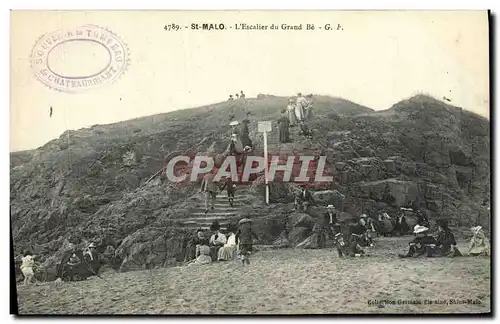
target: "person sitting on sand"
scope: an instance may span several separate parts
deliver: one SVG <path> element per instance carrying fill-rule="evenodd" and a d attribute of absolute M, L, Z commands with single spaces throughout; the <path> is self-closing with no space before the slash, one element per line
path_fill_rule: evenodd
<path fill-rule="evenodd" d="M 234 259 L 236 250 L 236 237 L 235 233 L 236 231 L 234 227 L 235 226 L 230 225 L 228 228 L 228 235 L 227 242 L 224 246 L 219 249 L 218 254 L 218 260 L 221 261 L 229 261 Z"/>
<path fill-rule="evenodd" d="M 21 263 L 20 269 L 24 277 L 24 285 L 30 284 L 32 283 L 32 279 L 34 276 L 34 271 L 33 269 L 35 265 L 34 257 L 30 251 L 25 251 L 21 260 L 22 264 Z"/>
<path fill-rule="evenodd" d="M 217 260 L 218 253 L 219 249 L 227 243 L 227 239 L 225 235 L 224 234 L 220 232 L 220 226 L 217 220 L 212 223 L 210 229 L 213 233 L 209 241 L 210 251 L 210 255 L 212 258 L 212 260 Z"/>
<path fill-rule="evenodd" d="M 424 255 L 432 256 L 434 250 L 437 245 L 437 241 L 433 237 L 428 234 L 429 228 L 417 224 L 414 228 L 414 233 L 417 237 L 409 243 L 409 249 L 407 254 L 403 255 L 404 254 L 399 254 L 399 258 L 416 257 L 426 254 Z"/>
<path fill-rule="evenodd" d="M 435 254 L 439 256 L 451 256 L 449 257 L 457 256 L 461 256 L 460 252 L 456 246 L 457 243 L 455 239 L 454 235 L 448 226 L 448 222 L 444 219 L 440 219 L 437 223 L 438 227 L 438 235 L 436 240 L 437 242 L 436 247 Z"/>
<path fill-rule="evenodd" d="M 476 256 L 490 256 L 490 244 L 489 240 L 486 236 L 481 226 L 477 226 L 471 228 L 473 235 L 470 242 L 469 247 L 469 255 Z"/>
<path fill-rule="evenodd" d="M 190 261 L 190 263 L 188 263 L 188 266 L 194 265 L 198 265 L 209 264 L 212 262 L 212 259 L 210 255 L 210 248 L 207 246 L 201 246 L 199 251 L 200 253 L 200 255 L 194 260 Z"/>
<path fill-rule="evenodd" d="M 364 250 L 361 247 L 357 242 L 356 238 L 351 234 L 348 238 L 342 233 L 342 229 L 340 224 L 335 224 L 333 227 L 334 235 L 333 239 L 333 243 L 336 248 L 339 257 L 347 256 L 352 257 L 358 257 L 364 254 Z"/>
<path fill-rule="evenodd" d="M 209 240 L 205 237 L 205 233 L 202 229 L 198 229 L 195 234 L 189 241 L 186 248 L 186 252 L 184 262 L 190 261 L 196 258 L 200 255 L 200 250 L 201 246 L 209 246 Z"/>
<path fill-rule="evenodd" d="M 416 211 L 417 219 L 417 224 L 421 226 L 428 227 L 430 227 L 430 223 L 426 215 L 425 215 L 419 210 Z"/>
<path fill-rule="evenodd" d="M 239 247 L 240 254 L 243 266 L 244 264 L 250 265 L 250 261 L 249 259 L 250 255 L 253 250 L 253 239 L 259 240 L 258 236 L 254 232 L 251 227 L 251 220 L 247 218 L 239 220 L 239 228 L 236 234 L 236 243 Z"/>

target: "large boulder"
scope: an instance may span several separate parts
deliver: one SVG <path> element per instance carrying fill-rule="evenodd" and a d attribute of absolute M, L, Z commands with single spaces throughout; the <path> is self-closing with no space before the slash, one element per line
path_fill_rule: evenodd
<path fill-rule="evenodd" d="M 303 241 L 311 234 L 311 229 L 306 228 L 302 227 L 296 227 L 289 233 L 288 238 L 290 243 L 294 246 Z"/>
<path fill-rule="evenodd" d="M 309 249 L 316 249 L 320 247 L 318 243 L 319 241 L 319 234 L 317 233 L 313 233 L 307 238 L 303 241 L 296 245 L 296 248 Z"/>
<path fill-rule="evenodd" d="M 270 202 L 275 203 L 279 203 L 294 202 L 294 196 L 293 194 L 295 190 L 289 183 L 276 181 L 268 182 L 269 188 L 269 198 Z M 265 176 L 261 176 L 254 180 L 248 190 L 249 193 L 254 194 L 265 200 L 265 195 L 266 191 L 265 184 Z"/>
<path fill-rule="evenodd" d="M 278 238 L 275 239 L 272 244 L 274 247 L 281 248 L 286 248 L 291 246 L 291 244 L 288 238 L 288 236 L 286 232 L 284 231 L 282 231 Z"/>
<path fill-rule="evenodd" d="M 152 227 L 148 227 L 136 231 L 132 234 L 127 236 L 116 250 L 115 256 L 122 260 L 120 268 L 120 272 L 150 268 L 161 267 L 169 265 L 174 265 L 178 259 L 183 259 L 179 256 L 183 253 L 183 246 L 186 236 L 190 234 L 184 230 L 172 228 L 168 230 Z"/>

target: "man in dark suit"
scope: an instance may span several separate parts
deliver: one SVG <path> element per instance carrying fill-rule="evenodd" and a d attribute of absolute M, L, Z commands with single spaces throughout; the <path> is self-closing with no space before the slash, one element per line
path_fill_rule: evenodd
<path fill-rule="evenodd" d="M 324 216 L 324 225 L 326 228 L 329 237 L 333 239 L 333 225 L 338 224 L 337 215 L 338 212 L 333 205 L 328 205 L 327 207 L 327 211 Z"/>

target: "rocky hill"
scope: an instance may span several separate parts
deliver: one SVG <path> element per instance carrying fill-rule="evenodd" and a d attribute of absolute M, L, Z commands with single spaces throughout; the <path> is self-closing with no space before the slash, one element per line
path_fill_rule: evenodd
<path fill-rule="evenodd" d="M 182 154 L 221 153 L 227 144 L 230 117 L 241 120 L 247 117 L 251 120 L 250 132 L 257 150 L 262 146 L 262 137 L 257 131 L 257 120 L 276 120 L 289 99 L 261 94 L 256 99 L 215 104 L 207 106 L 66 132 L 37 150 L 11 153 L 11 224 L 15 253 L 29 247 L 49 265 L 53 265 L 65 241 L 80 243 L 90 240 L 99 241 L 101 251 L 107 251 L 110 263 L 125 270 L 146 265 L 166 265 L 175 262 L 183 248 L 184 238 L 190 231 L 183 220 L 192 216 L 193 208 L 191 202 L 198 189 L 194 182 L 180 187 L 160 177 L 146 183 L 172 156 Z M 427 96 L 419 95 L 397 103 L 385 111 L 376 111 L 339 98 L 315 96 L 314 120 L 310 123 L 316 137 L 310 142 L 295 136 L 295 142 L 285 147 L 277 144 L 277 129 L 270 137 L 270 150 L 286 149 L 296 154 L 307 148 L 328 157 L 327 163 L 334 168 L 335 179 L 329 188 L 345 196 L 344 211 L 352 215 L 384 209 L 391 212 L 404 205 L 417 206 L 427 212 L 432 220 L 441 217 L 449 219 L 453 226 L 470 226 L 479 223 L 489 230 L 490 174 L 490 125 L 488 120 L 465 110 L 451 106 Z M 260 181 L 245 189 L 245 208 L 238 212 L 254 217 L 265 241 L 272 242 L 279 234 L 291 212 L 288 185 L 274 183 L 272 189 L 272 206 L 264 206 Z"/>

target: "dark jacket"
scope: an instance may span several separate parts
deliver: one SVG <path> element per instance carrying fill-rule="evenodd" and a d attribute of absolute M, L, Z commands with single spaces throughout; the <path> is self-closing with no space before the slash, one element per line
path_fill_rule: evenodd
<path fill-rule="evenodd" d="M 235 239 L 236 239 L 236 244 L 240 243 L 241 244 L 253 244 L 253 238 L 257 239 L 258 241 L 258 237 L 255 233 L 250 226 L 243 226 L 238 229 Z"/>
<path fill-rule="evenodd" d="M 443 251 L 441 252 L 446 252 L 450 251 L 451 247 L 452 246 L 457 244 L 457 243 L 453 234 L 449 229 L 445 229 L 440 232 L 439 233 L 437 237 L 437 243 L 436 245 Z"/>
<path fill-rule="evenodd" d="M 418 246 L 433 244 L 437 245 L 437 241 L 432 236 L 428 235 L 421 237 L 417 237 L 409 243 L 412 244 L 414 244 Z"/>
<path fill-rule="evenodd" d="M 235 190 L 232 178 L 230 177 L 228 177 L 225 182 L 223 186 L 221 187 L 221 191 L 225 189 L 228 191 L 226 192 L 234 192 Z"/>

